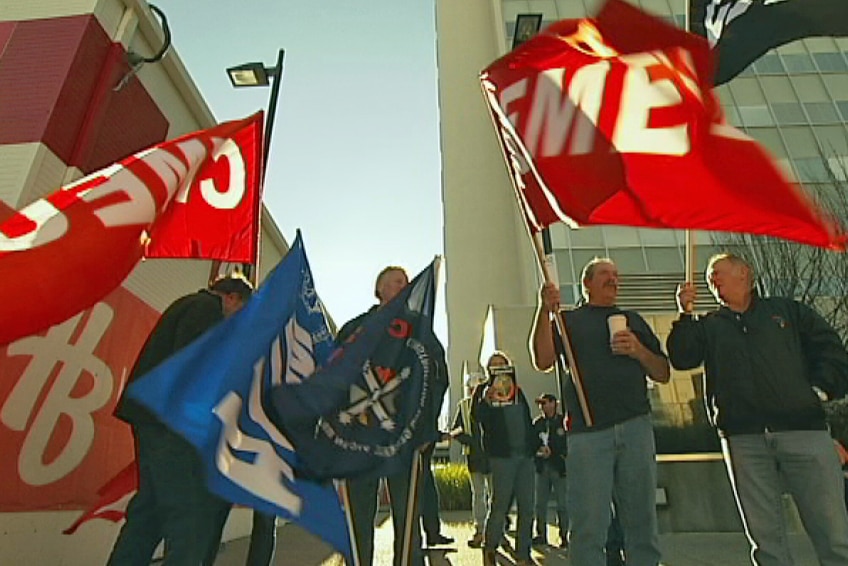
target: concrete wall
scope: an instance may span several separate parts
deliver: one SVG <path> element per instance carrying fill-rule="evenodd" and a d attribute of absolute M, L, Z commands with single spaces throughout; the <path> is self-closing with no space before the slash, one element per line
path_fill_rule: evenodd
<path fill-rule="evenodd" d="M 478 79 L 479 72 L 504 52 L 499 0 L 436 0 L 440 125 L 443 175 L 444 231 L 446 266 L 446 301 L 450 341 L 448 349 L 449 367 L 454 378 L 451 388 L 451 399 L 462 398 L 461 370 L 463 361 L 477 361 L 485 317 L 489 304 L 527 306 L 535 304 L 536 286 L 530 243 L 515 203 L 515 198 L 481 91 Z"/>

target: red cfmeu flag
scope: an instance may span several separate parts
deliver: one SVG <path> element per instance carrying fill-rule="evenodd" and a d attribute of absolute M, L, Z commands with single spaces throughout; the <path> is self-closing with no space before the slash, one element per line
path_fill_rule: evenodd
<path fill-rule="evenodd" d="M 98 499 L 93 506 L 86 510 L 71 526 L 64 530 L 63 534 L 72 535 L 84 523 L 90 520 L 98 518 L 117 523 L 126 518 L 126 509 L 129 501 L 138 489 L 138 475 L 137 462 L 134 460 L 103 486 L 98 492 Z"/>
<path fill-rule="evenodd" d="M 262 116 L 261 112 L 249 118 L 231 122 L 156 145 L 75 182 L 35 202 L 0 223 L 0 294 L 16 299 L 3 302 L 0 330 L 0 344 L 5 344 L 55 325 L 91 306 L 119 285 L 142 257 L 208 258 L 236 262 L 254 262 L 257 249 L 260 199 Z"/>
<path fill-rule="evenodd" d="M 595 19 L 559 21 L 482 71 L 481 82 L 516 190 L 531 228 L 537 231 L 559 220 L 574 226 L 600 224 L 741 232 L 773 236 L 844 251 L 847 237 L 838 225 L 815 208 L 798 187 L 789 183 L 759 145 L 725 122 L 718 99 L 711 90 L 713 62 L 707 41 L 668 25 L 619 0 L 609 0 Z"/>

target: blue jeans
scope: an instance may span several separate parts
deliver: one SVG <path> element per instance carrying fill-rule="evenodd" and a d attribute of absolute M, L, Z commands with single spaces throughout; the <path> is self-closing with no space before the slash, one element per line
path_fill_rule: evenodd
<path fill-rule="evenodd" d="M 784 521 L 782 497 L 785 487 L 795 501 L 802 522 L 812 542 L 819 560 L 823 566 L 848 565 L 848 516 L 844 503 L 844 482 L 833 442 L 826 431 L 788 431 L 774 433 L 735 435 L 722 440 L 723 453 L 736 500 L 751 547 L 752 562 L 761 566 L 789 566 L 794 564 L 787 543 L 786 525 Z"/>
<path fill-rule="evenodd" d="M 567 498 L 571 524 L 570 543 L 570 559 L 573 566 L 606 566 L 605 545 L 611 518 L 611 503 L 614 497 L 625 537 L 625 551 L 628 566 L 656 566 L 660 559 L 656 511 L 656 473 L 655 444 L 650 417 L 644 414 L 603 430 L 570 433 L 568 437 L 567 474 Z"/>
<path fill-rule="evenodd" d="M 516 557 L 520 560 L 529 560 L 531 551 L 533 516 L 533 503 L 534 491 L 532 481 L 528 481 L 535 472 L 532 456 L 514 456 L 507 458 L 490 458 L 492 495 L 490 508 L 485 527 L 485 548 L 491 550 L 496 549 L 503 535 L 507 515 L 514 495 L 516 501 L 518 517 L 516 545 Z"/>
<path fill-rule="evenodd" d="M 486 519 L 490 505 L 491 483 L 491 478 L 490 474 L 483 474 L 479 472 L 470 472 L 472 496 L 472 511 L 475 529 L 475 535 L 483 535 L 484 533 Z"/>
<path fill-rule="evenodd" d="M 541 537 L 547 541 L 547 529 L 548 501 L 552 490 L 556 499 L 557 507 L 557 523 L 562 543 L 567 541 L 568 526 L 567 493 L 567 478 L 549 465 L 544 465 L 541 473 L 536 473 L 535 514 L 536 525 L 535 535 Z"/>
<path fill-rule="evenodd" d="M 128 505 L 126 519 L 108 561 L 109 566 L 147 566 L 160 540 L 164 539 L 165 546 L 164 566 L 201 564 L 210 545 L 215 543 L 217 520 L 223 509 L 229 509 L 230 503 L 218 498 L 206 489 L 202 464 L 194 449 L 182 438 L 158 424 L 142 424 L 132 427 L 135 438 L 139 480 L 138 491 Z"/>

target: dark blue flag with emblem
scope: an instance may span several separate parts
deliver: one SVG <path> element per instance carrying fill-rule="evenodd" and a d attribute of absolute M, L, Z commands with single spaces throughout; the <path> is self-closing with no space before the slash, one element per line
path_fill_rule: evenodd
<path fill-rule="evenodd" d="M 328 363 L 309 380 L 299 384 L 282 384 L 272 393 L 278 423 L 292 441 L 309 474 L 322 478 L 346 478 L 368 475 L 384 476 L 408 468 L 414 449 L 438 439 L 437 420 L 448 381 L 443 349 L 432 329 L 435 298 L 436 260 L 403 289 L 394 299 L 369 314 L 358 328 L 333 355 Z"/>
<path fill-rule="evenodd" d="M 291 520 L 325 540 L 350 560 L 351 550 L 345 518 L 338 495 L 331 484 L 322 484 L 296 475 L 299 462 L 291 442 L 272 423 L 268 416 L 272 388 L 282 383 L 297 383 L 303 381 L 325 362 L 335 349 L 322 304 L 316 294 L 299 231 L 292 247 L 252 298 L 236 313 L 129 386 L 127 394 L 148 408 L 166 425 L 193 445 L 203 460 L 208 488 L 226 500 Z"/>
<path fill-rule="evenodd" d="M 689 30 L 706 38 L 714 49 L 718 49 L 718 61 L 714 84 L 719 85 L 732 79 L 769 50 L 789 42 L 807 37 L 824 36 L 848 36 L 848 0 L 689 0 Z"/>

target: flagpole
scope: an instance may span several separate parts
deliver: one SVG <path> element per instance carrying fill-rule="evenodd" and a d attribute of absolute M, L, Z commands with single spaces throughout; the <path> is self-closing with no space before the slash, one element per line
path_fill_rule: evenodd
<path fill-rule="evenodd" d="M 414 550 L 413 544 L 413 529 L 418 527 L 417 512 L 417 508 L 419 481 L 422 462 L 420 446 L 413 451 L 412 458 L 412 465 L 410 470 L 409 483 L 404 521 L 402 555 L 401 566 L 409 566 L 412 562 L 412 554 Z"/>
<path fill-rule="evenodd" d="M 358 546 L 354 530 L 350 504 L 349 491 L 347 480 L 340 480 L 336 482 L 342 501 L 350 543 L 351 551 L 351 556 L 354 563 L 350 566 L 360 566 Z"/>
<path fill-rule="evenodd" d="M 568 331 L 562 312 L 558 309 L 554 316 L 554 320 L 557 326 L 557 330 L 562 338 L 565 356 L 570 369 L 571 376 L 577 395 L 578 401 L 586 426 L 593 427 L 594 421 L 585 392 L 583 381 L 574 356 Z M 550 266 L 545 257 L 543 240 L 540 233 L 533 233 L 532 240 L 538 262 L 542 272 L 545 283 L 555 283 L 556 280 L 550 270 Z M 525 225 L 529 230 L 529 226 L 525 220 Z"/>
<path fill-rule="evenodd" d="M 686 229 L 684 233 L 685 249 L 685 276 L 684 280 L 686 284 L 690 284 L 694 281 L 695 259 L 694 236 L 691 229 Z M 690 0 L 683 0 L 684 4 L 684 30 L 691 33 L 691 25 L 690 20 L 691 16 L 690 9 Z M 682 306 L 685 312 L 690 313 L 694 310 L 694 302 L 690 302 Z"/>

